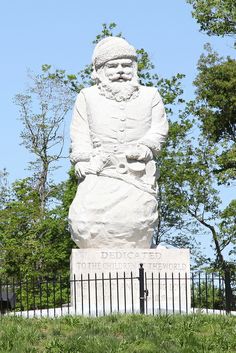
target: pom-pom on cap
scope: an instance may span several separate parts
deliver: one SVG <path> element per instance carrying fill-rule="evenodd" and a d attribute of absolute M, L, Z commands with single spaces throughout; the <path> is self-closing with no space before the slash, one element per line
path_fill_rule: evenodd
<path fill-rule="evenodd" d="M 100 67 L 106 63 L 107 62 L 111 60 L 122 58 L 127 58 L 135 60 L 137 59 L 137 56 L 135 48 L 122 38 L 118 37 L 114 37 L 110 36 L 103 39 L 97 44 L 94 50 L 92 58 L 93 65 L 94 65 L 96 69 Z"/>

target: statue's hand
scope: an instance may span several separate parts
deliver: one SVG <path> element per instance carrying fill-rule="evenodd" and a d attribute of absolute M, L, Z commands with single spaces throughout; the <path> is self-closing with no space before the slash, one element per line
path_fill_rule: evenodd
<path fill-rule="evenodd" d="M 87 163 L 88 162 L 79 162 L 75 164 L 75 171 L 76 175 L 78 178 L 79 179 L 84 179 L 86 177 Z"/>
<path fill-rule="evenodd" d="M 127 159 L 135 160 L 139 161 L 143 161 L 148 162 L 148 161 L 153 159 L 153 154 L 151 150 L 151 149 L 146 146 L 141 144 L 137 144 L 136 146 L 130 146 L 127 151 L 126 154 Z"/>

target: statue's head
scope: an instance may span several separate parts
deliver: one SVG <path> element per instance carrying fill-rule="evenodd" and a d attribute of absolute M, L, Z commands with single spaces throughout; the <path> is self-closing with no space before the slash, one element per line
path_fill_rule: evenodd
<path fill-rule="evenodd" d="M 139 86 L 137 74 L 137 55 L 134 47 L 130 45 L 127 41 L 119 37 L 107 37 L 99 42 L 95 47 L 92 60 L 93 60 L 93 78 L 97 84 L 100 90 L 100 93 L 108 98 L 120 101 L 129 99 L 137 95 Z"/>

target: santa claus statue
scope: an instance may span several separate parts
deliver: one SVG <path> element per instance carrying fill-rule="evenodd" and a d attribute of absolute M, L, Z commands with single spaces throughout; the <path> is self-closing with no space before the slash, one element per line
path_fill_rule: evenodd
<path fill-rule="evenodd" d="M 156 164 L 154 158 L 159 152 L 168 132 L 168 124 L 162 100 L 156 88 L 143 86 L 139 84 L 137 73 L 137 56 L 135 48 L 122 38 L 116 37 L 107 37 L 99 42 L 94 49 L 93 58 L 93 77 L 95 85 L 81 90 L 76 100 L 71 126 L 71 152 L 70 157 L 79 179 L 79 184 L 76 195 L 70 207 L 69 214 L 69 221 L 72 237 L 79 248 L 150 248 L 154 229 L 158 219 L 157 204 Z"/>

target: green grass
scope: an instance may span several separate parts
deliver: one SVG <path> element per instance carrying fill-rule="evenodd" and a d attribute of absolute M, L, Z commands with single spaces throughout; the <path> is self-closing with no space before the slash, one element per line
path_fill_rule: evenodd
<path fill-rule="evenodd" d="M 0 320 L 0 353 L 110 353 L 114 352 L 125 353 L 205 353 L 236 352 L 236 317 L 198 315 L 182 316 L 159 316 L 121 315 L 119 316 L 110 316 L 98 318 L 68 317 L 53 319 L 25 319 L 17 317 L 2 317 Z"/>

